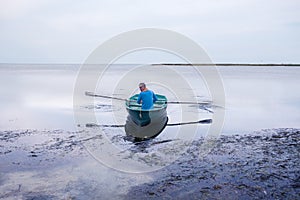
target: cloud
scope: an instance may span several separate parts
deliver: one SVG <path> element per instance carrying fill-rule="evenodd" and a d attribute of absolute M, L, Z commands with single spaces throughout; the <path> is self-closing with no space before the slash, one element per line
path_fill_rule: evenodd
<path fill-rule="evenodd" d="M 275 52 L 268 52 L 271 42 L 277 42 L 277 48 L 286 49 L 287 44 L 298 41 L 300 18 L 300 1 L 296 0 L 268 0 L 264 1 L 254 0 L 228 0 L 224 1 L 216 0 L 205 1 L 199 0 L 169 0 L 161 1 L 157 0 L 149 1 L 131 0 L 115 1 L 100 1 L 96 0 L 84 1 L 78 1 L 66 0 L 62 1 L 48 0 L 1 0 L 0 5 L 0 25 L 2 29 L 0 33 L 0 63 L 4 60 L 11 60 L 27 58 L 33 60 L 37 59 L 41 61 L 61 60 L 67 58 L 76 62 L 80 62 L 98 45 L 110 38 L 123 32 L 135 29 L 149 27 L 168 29 L 179 32 L 204 45 L 212 53 L 216 60 L 221 60 L 225 58 L 232 61 L 257 59 L 254 55 L 258 48 L 264 53 L 268 53 L 265 57 L 272 55 L 276 61 Z M 298 45 L 293 45 L 287 53 L 288 60 L 299 60 L 300 55 L 291 52 L 300 52 Z M 247 52 L 247 56 L 240 53 Z M 227 47 L 231 46 L 230 52 Z"/>
<path fill-rule="evenodd" d="M 25 16 L 29 13 L 35 11 L 42 6 L 47 4 L 48 2 L 44 0 L 1 0 L 0 5 L 0 20 L 4 20 L 15 19 Z"/>

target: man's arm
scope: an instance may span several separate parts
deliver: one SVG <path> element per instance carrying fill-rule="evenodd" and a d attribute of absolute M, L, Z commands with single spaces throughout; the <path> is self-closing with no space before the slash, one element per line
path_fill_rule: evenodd
<path fill-rule="evenodd" d="M 141 102 L 141 95 L 142 97 L 141 92 L 138 97 L 137 102 L 139 105 Z"/>
<path fill-rule="evenodd" d="M 153 103 L 154 103 L 158 100 L 157 97 L 153 91 Z"/>

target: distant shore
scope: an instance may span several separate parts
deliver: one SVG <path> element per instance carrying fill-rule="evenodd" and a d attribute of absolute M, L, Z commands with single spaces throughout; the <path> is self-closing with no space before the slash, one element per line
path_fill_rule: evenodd
<path fill-rule="evenodd" d="M 159 63 L 157 64 L 151 64 L 154 66 L 162 65 L 171 66 L 281 66 L 296 67 L 300 67 L 300 64 L 296 64 L 280 63 L 245 63 L 197 63 L 193 64 L 185 63 Z"/>
<path fill-rule="evenodd" d="M 281 66 L 296 67 L 300 67 L 300 63 L 193 63 L 195 64 L 189 63 L 153 63 L 148 65 L 157 66 L 165 65 L 168 66 L 187 66 L 191 65 L 196 66 Z M 0 63 L 0 67 L 9 65 L 20 66 L 31 65 L 36 67 L 39 66 L 80 66 L 85 64 L 86 65 L 85 63 Z M 112 64 L 119 65 L 145 65 L 142 63 L 114 63 Z M 101 63 L 104 65 L 108 65 L 109 64 Z M 89 64 L 92 65 L 99 65 L 97 64 Z"/>

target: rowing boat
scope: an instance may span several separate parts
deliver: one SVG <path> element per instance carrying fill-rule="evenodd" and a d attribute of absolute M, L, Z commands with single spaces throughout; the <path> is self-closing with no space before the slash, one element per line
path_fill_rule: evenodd
<path fill-rule="evenodd" d="M 167 110 L 167 98 L 163 95 L 156 94 L 158 100 L 154 104 L 153 108 L 149 110 L 141 110 L 141 104 L 138 104 L 137 101 L 139 95 L 135 94 L 129 98 L 129 100 L 125 102 L 126 108 L 128 115 L 125 126 L 125 131 L 127 135 L 132 136 L 139 139 L 144 139 L 153 138 L 159 135 L 164 129 L 167 124 L 168 120 L 167 113 L 166 108 Z"/>

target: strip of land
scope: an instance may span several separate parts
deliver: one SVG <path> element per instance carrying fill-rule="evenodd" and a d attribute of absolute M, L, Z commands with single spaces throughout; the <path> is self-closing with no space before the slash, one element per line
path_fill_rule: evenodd
<path fill-rule="evenodd" d="M 291 64 L 287 63 L 251 63 L 194 63 L 196 64 L 188 63 L 158 63 L 156 64 L 151 64 L 154 66 L 159 66 L 163 65 L 168 66 L 269 66 L 279 66 L 296 67 L 300 67 L 300 64 L 294 64 L 296 63 Z"/>

